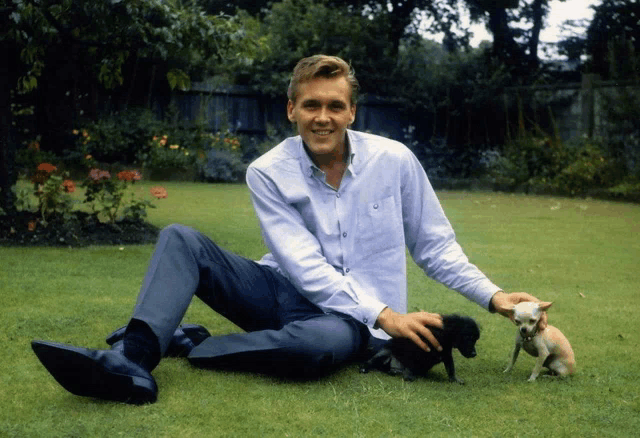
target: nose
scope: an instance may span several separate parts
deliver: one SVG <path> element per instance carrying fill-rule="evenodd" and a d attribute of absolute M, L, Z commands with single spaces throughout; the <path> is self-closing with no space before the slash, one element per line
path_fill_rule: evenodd
<path fill-rule="evenodd" d="M 528 332 L 527 331 L 525 327 L 521 327 L 520 330 L 521 334 L 524 335 Z"/>
<path fill-rule="evenodd" d="M 316 122 L 319 123 L 328 123 L 329 121 L 329 112 L 327 108 L 323 107 L 322 107 L 318 113 L 316 117 Z"/>

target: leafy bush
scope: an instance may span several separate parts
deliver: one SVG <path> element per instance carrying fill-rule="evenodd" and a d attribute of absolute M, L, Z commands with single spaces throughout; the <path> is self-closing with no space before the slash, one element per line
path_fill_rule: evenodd
<path fill-rule="evenodd" d="M 585 195 L 592 190 L 611 187 L 619 181 L 621 173 L 619 163 L 605 152 L 607 148 L 600 138 L 593 139 L 581 138 L 567 144 L 549 137 L 539 138 L 527 136 L 507 145 L 502 153 L 495 151 L 485 153 L 483 161 L 496 184 L 514 188 L 523 186 L 534 191 L 550 191 L 570 195 Z"/>
<path fill-rule="evenodd" d="M 26 148 L 22 148 L 17 150 L 15 158 L 15 162 L 16 168 L 25 171 L 30 176 L 35 168 L 41 163 L 49 163 L 58 161 L 56 154 L 50 151 L 45 151 L 40 149 L 40 143 L 38 138 L 28 142 Z"/>
<path fill-rule="evenodd" d="M 210 149 L 206 154 L 206 161 L 201 163 L 199 171 L 201 179 L 206 182 L 238 182 L 242 180 L 246 172 L 246 166 L 237 155 L 226 150 L 214 149 Z"/>
<path fill-rule="evenodd" d="M 149 140 L 158 132 L 162 132 L 162 123 L 156 119 L 151 111 L 144 109 L 131 109 L 103 117 L 96 121 L 88 124 L 82 130 L 73 130 L 77 137 L 77 145 L 76 150 L 81 155 L 91 155 L 98 161 L 102 163 L 121 163 L 127 165 L 131 165 L 136 163 L 140 154 L 147 148 Z"/>
<path fill-rule="evenodd" d="M 593 189 L 611 187 L 617 180 L 619 175 L 615 161 L 607 157 L 601 148 L 594 141 L 588 141 L 583 144 L 572 158 L 571 163 L 561 170 L 552 183 L 557 187 L 561 188 L 573 195 L 575 194 L 584 195 Z"/>
<path fill-rule="evenodd" d="M 126 197 L 129 184 L 133 184 L 142 178 L 138 171 L 122 171 L 118 173 L 116 178 L 112 178 L 110 172 L 96 168 L 92 168 L 82 186 L 85 187 L 85 204 L 89 205 L 94 216 L 98 219 L 105 219 L 110 223 L 115 223 L 122 211 L 124 218 L 140 219 L 146 216 L 146 207 L 154 207 L 149 200 L 139 200 L 130 192 L 131 197 Z"/>
<path fill-rule="evenodd" d="M 173 170 L 185 170 L 192 169 L 195 163 L 196 156 L 186 148 L 177 143 L 170 142 L 167 135 L 161 136 L 153 136 L 150 142 L 150 147 L 149 151 L 139 155 L 139 160 L 142 164 L 144 168 L 152 171 Z"/>

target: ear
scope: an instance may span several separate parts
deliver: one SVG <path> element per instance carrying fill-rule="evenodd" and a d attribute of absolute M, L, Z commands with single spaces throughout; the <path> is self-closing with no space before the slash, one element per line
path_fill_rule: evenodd
<path fill-rule="evenodd" d="M 354 105 L 351 105 L 351 110 L 350 108 L 351 113 L 351 117 L 349 125 L 353 124 L 355 120 L 356 110 L 356 104 L 352 104 Z"/>
<path fill-rule="evenodd" d="M 295 121 L 294 109 L 295 105 L 293 101 L 289 100 L 287 104 L 287 116 L 290 122 L 291 122 L 295 123 L 296 119 Z"/>
<path fill-rule="evenodd" d="M 551 302 L 542 302 L 538 303 L 538 306 L 541 311 L 546 311 L 551 307 L 553 303 Z"/>
<path fill-rule="evenodd" d="M 538 323 L 538 330 L 541 331 L 547 328 L 548 322 L 547 314 L 546 313 L 542 313 L 541 317 Z M 543 302 L 539 303 L 539 308 L 541 312 L 544 312 L 550 308 L 552 304 L 552 302 Z"/>

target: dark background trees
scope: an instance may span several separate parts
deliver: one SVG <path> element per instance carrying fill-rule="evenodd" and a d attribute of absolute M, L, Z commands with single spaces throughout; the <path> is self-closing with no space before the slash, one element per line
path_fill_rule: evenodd
<path fill-rule="evenodd" d="M 0 65 L 0 140 L 2 144 L 0 171 L 2 206 L 11 210 L 10 189 L 17 176 L 11 167 L 16 150 L 38 136 L 42 148 L 57 153 L 68 147 L 71 129 L 83 120 L 135 106 L 166 108 L 172 89 L 188 87 L 191 81 L 215 78 L 216 83 L 247 85 L 262 93 L 283 96 L 291 70 L 299 59 L 318 52 L 339 55 L 355 66 L 365 94 L 381 96 L 395 103 L 413 124 L 422 128 L 411 133 L 411 141 L 452 150 L 456 154 L 475 153 L 496 139 L 509 137 L 502 92 L 506 86 L 556 82 L 541 57 L 539 37 L 549 10 L 549 0 L 333 0 L 231 1 L 220 0 L 176 1 L 148 0 L 79 2 L 72 0 L 3 0 L 0 4 L 0 23 L 5 30 L 0 36 L 0 56 L 9 61 Z M 638 4 L 629 0 L 602 0 L 587 31 L 577 25 L 577 34 L 558 45 L 560 53 L 575 61 L 587 57 L 582 71 L 599 73 L 603 78 L 632 78 L 637 76 L 638 24 Z M 493 39 L 477 50 L 469 47 L 470 32 L 461 16 L 466 10 L 474 22 L 485 23 Z M 429 41 L 424 32 L 442 35 L 442 43 Z M 519 119 L 511 114 L 511 123 Z"/>

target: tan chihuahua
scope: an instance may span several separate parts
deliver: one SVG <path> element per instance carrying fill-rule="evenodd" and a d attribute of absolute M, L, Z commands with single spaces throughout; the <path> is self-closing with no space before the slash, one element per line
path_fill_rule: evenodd
<path fill-rule="evenodd" d="M 511 310 L 511 318 L 519 329 L 516 336 L 515 346 L 511 358 L 511 362 L 504 372 L 509 372 L 513 368 L 521 348 L 537 359 L 531 375 L 528 380 L 531 382 L 536 380 L 543 367 L 549 368 L 550 374 L 564 377 L 573 374 L 575 370 L 575 364 L 574 353 L 568 340 L 557 328 L 550 325 L 543 324 L 540 320 L 543 313 L 551 307 L 552 302 L 523 302 L 513 306 Z"/>

